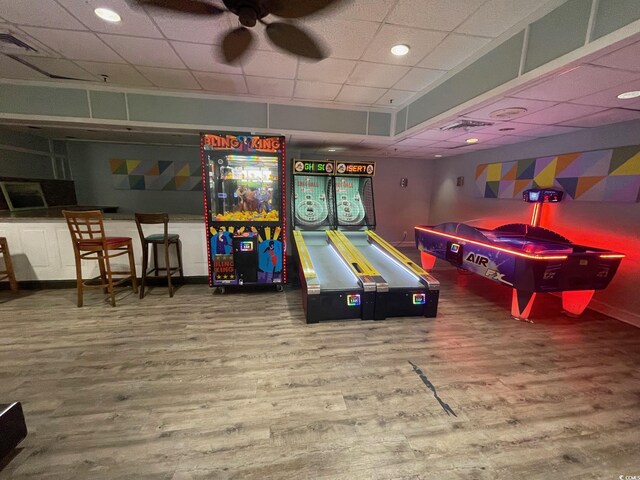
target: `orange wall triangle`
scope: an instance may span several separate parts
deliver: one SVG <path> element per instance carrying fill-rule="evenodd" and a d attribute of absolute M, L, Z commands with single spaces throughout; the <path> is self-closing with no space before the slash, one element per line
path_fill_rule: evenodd
<path fill-rule="evenodd" d="M 510 170 L 504 175 L 503 174 L 502 180 L 516 180 L 517 172 L 517 166 L 518 168 L 517 161 Z"/>
<path fill-rule="evenodd" d="M 578 153 L 572 153 L 568 154 L 560 155 L 556 158 L 556 176 L 573 163 L 574 160 L 578 158 L 582 154 Z"/>
<path fill-rule="evenodd" d="M 590 177 L 580 177 L 576 189 L 576 194 L 575 198 L 577 199 L 589 190 L 594 186 L 605 178 L 604 176 L 594 176 Z"/>

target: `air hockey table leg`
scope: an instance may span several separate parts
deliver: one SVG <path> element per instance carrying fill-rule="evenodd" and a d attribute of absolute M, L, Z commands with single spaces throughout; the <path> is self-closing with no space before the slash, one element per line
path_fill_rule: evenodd
<path fill-rule="evenodd" d="M 532 306 L 536 297 L 536 293 L 514 289 L 512 291 L 512 301 L 511 314 L 514 318 L 528 321 Z"/>
<path fill-rule="evenodd" d="M 594 294 L 595 290 L 580 290 L 576 291 L 562 291 L 562 303 L 564 311 L 571 316 L 578 316 L 582 314 L 591 300 Z"/>
<path fill-rule="evenodd" d="M 426 270 L 429 270 L 433 269 L 434 265 L 435 265 L 436 257 L 424 251 L 421 251 L 421 258 L 422 268 Z"/>

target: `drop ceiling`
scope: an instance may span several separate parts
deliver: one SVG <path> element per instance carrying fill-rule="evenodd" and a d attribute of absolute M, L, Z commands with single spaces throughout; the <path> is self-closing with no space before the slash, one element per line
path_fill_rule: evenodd
<path fill-rule="evenodd" d="M 0 0 L 0 31 L 12 31 L 39 50 L 23 57 L 42 70 L 61 76 L 71 76 L 99 83 L 106 74 L 110 84 L 122 87 L 205 93 L 248 99 L 266 98 L 275 103 L 333 105 L 337 107 L 384 108 L 394 112 L 482 52 L 497 43 L 509 32 L 560 4 L 563 0 L 346 0 L 340 9 L 305 21 L 307 27 L 328 41 L 332 56 L 314 65 L 277 52 L 261 37 L 251 57 L 236 67 L 217 62 L 217 46 L 224 31 L 234 25 L 232 15 L 206 20 L 132 10 L 124 0 Z M 427 158 L 456 155 L 640 118 L 640 99 L 618 100 L 618 93 L 640 89 L 640 36 L 639 32 L 618 43 L 604 44 L 603 48 L 500 93 L 470 102 L 431 121 L 392 137 L 358 136 L 286 132 L 290 145 L 309 153 L 381 157 Z M 194 144 L 193 132 L 159 131 L 75 125 L 55 126 L 42 124 L 39 134 L 52 138 L 74 138 L 105 141 Z M 44 78 L 41 74 L 0 54 L 0 77 L 33 80 Z M 465 130 L 444 131 L 439 128 L 461 118 L 490 121 L 493 125 Z M 121 14 L 123 21 L 117 25 L 105 23 L 92 13 L 97 6 L 108 6 Z M 507 120 L 495 120 L 491 115 L 495 110 L 522 106 L 526 111 Z M 396 43 L 407 43 L 413 48 L 407 57 L 393 57 L 388 50 Z M 465 143 L 470 136 L 480 141 L 472 145 Z"/>

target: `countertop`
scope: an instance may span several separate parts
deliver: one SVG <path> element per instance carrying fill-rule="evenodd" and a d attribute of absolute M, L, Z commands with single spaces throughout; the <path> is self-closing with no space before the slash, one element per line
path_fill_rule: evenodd
<path fill-rule="evenodd" d="M 62 210 L 82 210 L 101 209 L 101 207 L 82 207 L 75 206 L 71 207 L 52 207 L 44 209 L 40 209 L 26 210 L 14 212 L 6 211 L 0 211 L 0 223 L 5 222 L 32 222 L 58 220 L 64 221 Z M 192 214 L 169 214 L 169 222 L 204 222 L 204 218 L 202 214 L 198 215 Z M 134 213 L 103 213 L 104 220 L 125 221 L 134 221 Z"/>

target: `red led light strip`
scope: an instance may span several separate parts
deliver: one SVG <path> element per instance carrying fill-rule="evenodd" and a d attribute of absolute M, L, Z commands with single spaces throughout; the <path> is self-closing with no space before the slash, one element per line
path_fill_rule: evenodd
<path fill-rule="evenodd" d="M 287 284 L 287 222 L 286 211 L 287 201 L 286 178 L 286 152 L 285 137 L 281 137 L 282 150 L 281 155 L 281 196 L 282 200 L 281 205 L 282 219 L 283 217 L 282 226 L 282 240 L 283 250 L 282 248 L 283 256 L 283 284 Z"/>
<path fill-rule="evenodd" d="M 204 146 L 204 138 L 205 134 L 201 133 L 200 146 L 201 154 L 203 198 L 205 221 L 205 235 L 207 246 L 208 272 L 209 276 L 208 282 L 211 288 L 213 285 L 213 281 L 211 257 L 211 253 L 209 233 L 209 225 L 210 217 L 208 209 L 208 184 L 207 180 L 209 175 L 208 168 L 205 161 Z"/>
<path fill-rule="evenodd" d="M 433 230 L 422 227 L 414 227 L 419 230 L 457 240 L 489 248 L 495 250 L 515 255 L 521 257 L 534 260 L 564 260 L 569 257 L 566 255 L 533 255 L 515 251 L 480 242 Z"/>

